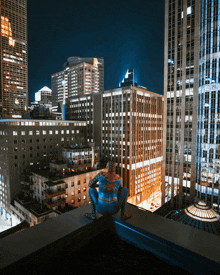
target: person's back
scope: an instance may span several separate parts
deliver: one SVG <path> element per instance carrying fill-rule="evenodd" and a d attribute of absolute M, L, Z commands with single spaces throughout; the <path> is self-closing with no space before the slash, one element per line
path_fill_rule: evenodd
<path fill-rule="evenodd" d="M 96 219 L 96 214 L 95 216 L 96 211 L 101 214 L 115 214 L 122 208 L 121 215 L 121 219 L 126 219 L 131 217 L 131 215 L 124 214 L 125 206 L 126 201 L 128 196 L 128 191 L 126 187 L 121 187 L 121 177 L 115 173 L 115 164 L 112 160 L 107 163 L 108 172 L 103 172 L 99 173 L 96 177 L 89 182 L 90 189 L 89 190 L 89 195 L 92 208 L 92 213 L 85 213 L 88 218 Z M 95 189 L 97 181 L 99 184 L 99 192 Z"/>
<path fill-rule="evenodd" d="M 113 172 L 106 172 L 108 173 L 101 172 L 99 178 L 99 186 L 98 199 L 104 201 L 110 202 L 117 201 L 117 199 L 118 191 L 121 186 L 121 177 Z"/>

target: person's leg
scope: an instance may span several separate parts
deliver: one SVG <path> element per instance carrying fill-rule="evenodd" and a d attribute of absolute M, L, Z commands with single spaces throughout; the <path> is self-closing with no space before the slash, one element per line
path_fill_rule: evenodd
<path fill-rule="evenodd" d="M 129 214 L 125 214 L 125 210 L 128 194 L 128 189 L 125 187 L 123 187 L 119 189 L 118 196 L 118 202 L 115 208 L 115 210 L 114 214 L 116 214 L 121 208 L 121 219 L 124 220 L 132 217 L 133 216 Z"/>
<path fill-rule="evenodd" d="M 92 212 L 93 213 L 86 213 L 85 216 L 91 219 L 96 219 L 96 208 L 98 201 L 98 193 L 96 189 L 94 188 L 90 188 L 89 191 L 89 199 L 91 204 Z"/>

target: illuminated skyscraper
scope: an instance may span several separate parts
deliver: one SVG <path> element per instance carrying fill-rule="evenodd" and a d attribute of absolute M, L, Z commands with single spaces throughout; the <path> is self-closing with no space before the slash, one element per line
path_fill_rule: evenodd
<path fill-rule="evenodd" d="M 101 150 L 102 158 L 106 161 L 112 159 L 118 164 L 117 171 L 123 179 L 124 186 L 128 188 L 130 196 L 127 202 L 149 209 L 150 202 L 160 205 L 161 195 L 161 179 L 162 157 L 162 135 L 163 127 L 162 123 L 163 105 L 163 96 L 149 91 L 145 88 L 132 86 L 118 88 L 113 90 L 105 91 L 102 95 L 102 141 Z"/>
<path fill-rule="evenodd" d="M 210 1 L 200 0 L 200 39 L 199 62 L 199 75 L 198 102 L 197 145 L 197 175 L 196 196 L 210 203 L 213 207 L 217 207 L 219 210 L 220 200 L 220 129 L 220 58 L 220 43 L 219 39 L 220 31 L 220 15 L 219 11 L 220 7 L 220 0 L 214 0 Z"/>
<path fill-rule="evenodd" d="M 162 204 L 169 201 L 173 203 L 176 198 L 179 203 L 180 207 L 194 200 L 196 180 L 196 142 L 197 120 L 198 84 L 199 37 L 199 0 L 165 0 L 165 39 L 164 88 L 164 124 L 165 128 L 163 134 L 163 155 L 164 157 L 162 179 Z"/>
<path fill-rule="evenodd" d="M 130 85 L 135 86 L 137 87 L 137 83 L 135 81 L 135 76 L 134 69 L 128 69 L 126 73 L 124 78 L 123 79 L 121 83 L 119 83 L 119 87 L 126 87 Z"/>
<path fill-rule="evenodd" d="M 27 109 L 28 95 L 28 82 L 27 59 L 27 0 L 1 0 L 0 3 L 1 20 L 0 49 L 1 54 L 0 57 L 0 75 L 1 79 L 0 84 L 0 117 L 4 118 L 17 117 L 21 117 L 21 114 Z"/>
<path fill-rule="evenodd" d="M 52 75 L 51 78 L 52 98 L 52 102 L 53 110 L 57 112 L 58 106 L 63 100 L 63 95 L 65 92 L 65 98 L 68 99 L 69 97 L 81 95 L 85 94 L 98 93 L 98 92 L 103 93 L 104 91 L 104 59 L 100 58 L 89 58 L 73 57 L 69 57 L 62 67 L 65 68 L 61 71 Z M 66 80 L 64 88 L 62 85 L 62 80 Z"/>
<path fill-rule="evenodd" d="M 219 0 L 167 0 L 165 3 L 165 36 L 164 99 L 165 103 L 164 124 L 167 128 L 164 132 L 163 139 L 164 150 L 163 152 L 164 158 L 162 179 L 163 183 L 162 187 L 163 203 L 171 200 L 172 204 L 177 199 L 178 204 L 181 208 L 193 201 L 195 197 L 202 199 L 209 203 L 214 207 L 219 207 L 220 201 L 220 184 L 219 180 L 220 160 L 220 92 L 219 55 L 220 51 L 219 44 L 219 33 L 220 17 L 218 13 L 220 2 Z"/>

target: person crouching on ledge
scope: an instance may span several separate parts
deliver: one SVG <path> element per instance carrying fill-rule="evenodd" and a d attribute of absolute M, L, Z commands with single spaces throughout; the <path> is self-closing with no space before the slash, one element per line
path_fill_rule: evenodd
<path fill-rule="evenodd" d="M 125 214 L 125 206 L 127 201 L 128 193 L 128 189 L 121 186 L 121 177 L 117 174 L 115 172 L 116 169 L 114 161 L 109 161 L 107 164 L 108 172 L 101 172 L 89 182 L 89 197 L 91 204 L 92 209 L 92 213 L 86 213 L 85 216 L 91 219 L 96 219 L 96 211 L 103 215 L 115 215 L 121 208 L 121 220 L 125 220 L 133 216 L 129 214 Z M 95 189 L 97 181 L 99 184 L 99 192 Z"/>

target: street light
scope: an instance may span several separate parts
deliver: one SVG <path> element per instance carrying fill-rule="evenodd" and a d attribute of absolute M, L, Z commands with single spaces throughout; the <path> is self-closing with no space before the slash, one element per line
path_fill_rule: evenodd
<path fill-rule="evenodd" d="M 65 86 L 67 82 L 68 81 L 64 80 L 62 81 L 63 91 L 63 101 L 62 116 L 62 120 L 65 120 Z"/>

